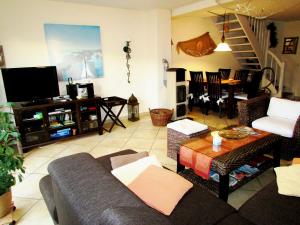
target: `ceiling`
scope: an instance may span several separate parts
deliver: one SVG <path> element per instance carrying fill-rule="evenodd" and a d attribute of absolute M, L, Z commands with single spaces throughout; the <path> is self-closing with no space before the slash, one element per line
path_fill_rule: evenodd
<path fill-rule="evenodd" d="M 199 2 L 199 0 L 55 0 L 53 1 L 67 2 L 80 3 L 97 5 L 102 6 L 131 9 L 146 10 L 159 8 L 168 9 L 174 9 L 174 8 L 197 2 Z"/>
<path fill-rule="evenodd" d="M 244 8 L 240 6 L 239 14 L 248 15 L 258 18 L 265 18 L 283 21 L 291 21 L 300 20 L 300 0 L 215 0 L 216 3 L 220 3 L 208 8 L 203 8 L 199 10 L 195 10 L 190 12 L 185 15 L 188 16 L 197 16 L 204 17 L 211 16 L 214 14 L 224 15 L 225 9 L 227 13 L 233 13 L 237 12 L 235 10 L 239 4 L 242 5 L 242 3 L 251 3 L 249 4 L 244 4 Z"/>
<path fill-rule="evenodd" d="M 284 11 L 278 13 L 270 17 L 272 18 L 272 19 L 284 21 L 291 21 L 300 20 L 300 3 Z"/>

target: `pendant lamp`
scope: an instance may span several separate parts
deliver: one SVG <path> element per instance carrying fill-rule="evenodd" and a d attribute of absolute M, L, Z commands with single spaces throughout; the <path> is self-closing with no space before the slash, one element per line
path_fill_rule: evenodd
<path fill-rule="evenodd" d="M 226 13 L 224 14 L 223 27 L 222 34 L 221 43 L 219 43 L 217 47 L 214 50 L 214 51 L 219 52 L 225 52 L 232 51 L 232 50 L 229 45 L 225 42 L 225 19 Z"/>

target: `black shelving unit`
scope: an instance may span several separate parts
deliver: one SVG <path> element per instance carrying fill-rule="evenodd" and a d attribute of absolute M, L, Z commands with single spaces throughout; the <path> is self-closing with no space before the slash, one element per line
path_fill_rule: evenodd
<path fill-rule="evenodd" d="M 69 139 L 88 134 L 92 132 L 98 131 L 99 135 L 102 135 L 103 131 L 101 124 L 100 97 L 94 97 L 94 98 L 66 101 L 62 102 L 56 101 L 51 101 L 46 104 L 30 106 L 25 107 L 20 104 L 16 104 L 13 108 L 15 117 L 16 124 L 21 135 L 21 140 L 23 151 L 34 147 L 51 143 L 56 141 L 59 139 Z M 94 110 L 82 111 L 83 107 L 87 109 L 91 108 Z M 90 118 L 93 118 L 92 122 Z M 85 124 L 88 124 L 87 128 Z"/>

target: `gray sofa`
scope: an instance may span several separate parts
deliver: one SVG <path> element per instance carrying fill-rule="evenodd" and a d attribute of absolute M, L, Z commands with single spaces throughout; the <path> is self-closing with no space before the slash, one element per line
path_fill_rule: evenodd
<path fill-rule="evenodd" d="M 111 167 L 109 158 L 115 155 L 135 153 L 131 150 L 127 150 L 95 159 L 90 155 L 86 153 L 81 153 L 55 160 L 48 166 L 49 174 L 40 180 L 40 189 L 44 198 L 49 211 L 55 224 L 64 225 L 181 225 L 215 224 L 230 225 L 249 225 L 254 224 L 267 225 L 299 224 L 300 218 L 300 199 L 291 197 L 281 196 L 276 193 L 276 183 L 271 184 L 243 205 L 239 211 L 222 201 L 200 186 L 195 186 L 183 197 L 174 210 L 171 215 L 167 217 L 146 205 L 130 191 L 110 173 Z M 268 216 L 264 215 L 268 212 Z"/>

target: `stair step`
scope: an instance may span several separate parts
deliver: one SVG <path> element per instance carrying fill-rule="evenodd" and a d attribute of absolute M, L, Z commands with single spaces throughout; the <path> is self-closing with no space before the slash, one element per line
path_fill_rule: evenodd
<path fill-rule="evenodd" d="M 252 57 L 235 57 L 238 59 L 258 59 L 258 57 L 254 56 Z"/>
<path fill-rule="evenodd" d="M 238 23 L 238 20 L 236 19 L 232 19 L 234 20 L 225 21 L 225 23 Z M 224 21 L 215 23 L 217 25 L 223 25 L 224 23 Z"/>
<path fill-rule="evenodd" d="M 228 45 L 232 47 L 237 46 L 246 46 L 251 45 L 249 42 L 247 43 L 234 44 L 230 44 Z"/>
<path fill-rule="evenodd" d="M 229 40 L 238 39 L 247 38 L 247 36 L 234 36 L 232 37 L 227 37 L 224 39 Z"/>
<path fill-rule="evenodd" d="M 242 27 L 238 28 L 229 29 L 228 32 L 225 33 L 231 32 L 244 30 L 241 28 Z M 222 33 L 223 31 L 224 30 L 220 30 L 218 31 Z"/>
<path fill-rule="evenodd" d="M 240 63 L 243 65 L 261 65 L 258 63 Z"/>
<path fill-rule="evenodd" d="M 253 50 L 243 50 L 239 51 L 231 51 L 234 53 L 252 53 L 255 51 Z"/>

